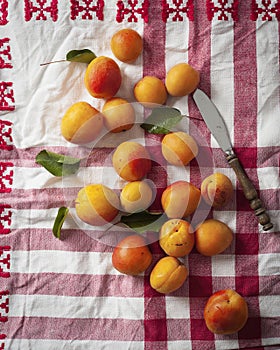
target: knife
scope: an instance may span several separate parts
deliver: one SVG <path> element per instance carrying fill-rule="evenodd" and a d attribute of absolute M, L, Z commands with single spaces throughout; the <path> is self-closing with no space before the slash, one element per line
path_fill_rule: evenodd
<path fill-rule="evenodd" d="M 253 184 L 249 178 L 236 155 L 235 155 L 225 123 L 217 108 L 207 95 L 201 89 L 196 89 L 193 94 L 193 98 L 207 126 L 223 151 L 229 164 L 234 171 L 241 186 L 246 198 L 249 202 L 251 207 L 254 211 L 259 223 L 263 226 L 263 230 L 266 231 L 272 229 L 273 225 L 270 220 L 269 216 L 266 212 L 266 210 Z"/>

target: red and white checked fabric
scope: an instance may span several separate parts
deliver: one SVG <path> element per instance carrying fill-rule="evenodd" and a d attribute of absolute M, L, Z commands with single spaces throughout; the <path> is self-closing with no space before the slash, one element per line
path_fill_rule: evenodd
<path fill-rule="evenodd" d="M 146 349 L 222 350 L 227 349 L 275 350 L 280 348 L 280 311 L 279 152 L 280 148 L 279 117 L 280 113 L 279 46 L 280 1 L 194 0 L 133 0 L 64 0 L 0 0 L 0 190 L 1 194 L 0 215 L 0 350 L 37 350 Z M 75 156 L 88 154 L 86 150 L 71 146 L 60 136 L 60 119 L 67 107 L 78 100 L 87 100 L 97 108 L 102 108 L 103 101 L 92 99 L 85 90 L 83 83 L 84 65 L 67 62 L 40 67 L 40 63 L 64 58 L 68 50 L 90 48 L 98 55 L 112 56 L 109 42 L 113 33 L 123 27 L 133 27 L 144 37 L 144 53 L 133 65 L 119 63 L 123 73 L 123 83 L 118 95 L 133 101 L 132 87 L 143 75 L 155 75 L 163 80 L 169 68 L 178 62 L 187 61 L 201 72 L 200 87 L 213 99 L 225 120 L 236 152 L 263 200 L 274 224 L 274 229 L 266 233 L 262 232 L 217 144 L 200 118 L 199 113 L 191 98 L 169 98 L 167 104 L 190 116 L 181 126 L 191 133 L 203 135 L 198 143 L 210 146 L 214 166 L 195 162 L 181 171 L 169 166 L 154 166 L 151 178 L 161 191 L 169 182 L 184 178 L 199 186 L 203 177 L 215 171 L 223 172 L 231 178 L 235 187 L 234 202 L 221 210 L 215 210 L 208 214 L 227 223 L 234 232 L 234 243 L 223 253 L 212 258 L 200 256 L 195 249 L 184 260 L 191 274 L 181 289 L 169 295 L 159 295 L 149 285 L 149 270 L 144 276 L 132 277 L 118 273 L 111 265 L 112 247 L 99 231 L 90 231 L 69 216 L 63 226 L 62 241 L 54 238 L 51 231 L 57 208 L 69 204 L 86 181 L 102 182 L 118 190 L 123 184 L 113 172 L 109 158 L 115 146 L 127 139 L 139 139 L 158 155 L 158 138 L 143 134 L 137 127 L 116 137 L 107 136 L 97 145 L 77 179 L 56 179 L 35 163 L 35 156 L 42 148 Z M 206 300 L 214 291 L 232 287 L 247 299 L 249 310 L 249 321 L 238 334 L 227 336 L 214 335 L 207 330 L 203 320 L 203 310 Z M 155 263 L 163 254 L 155 240 L 151 245 Z"/>

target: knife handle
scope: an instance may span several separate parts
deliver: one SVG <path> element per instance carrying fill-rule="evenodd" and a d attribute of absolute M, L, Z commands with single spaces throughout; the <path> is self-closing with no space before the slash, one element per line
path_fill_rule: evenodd
<path fill-rule="evenodd" d="M 233 169 L 242 188 L 246 199 L 250 202 L 250 206 L 254 211 L 259 223 L 263 226 L 263 230 L 266 231 L 272 229 L 273 225 L 270 220 L 269 216 L 266 212 L 266 210 L 262 202 L 260 198 L 259 200 L 258 194 L 253 184 L 247 175 L 237 157 L 234 153 L 232 153 L 228 155 L 227 154 L 226 158 L 229 164 Z"/>

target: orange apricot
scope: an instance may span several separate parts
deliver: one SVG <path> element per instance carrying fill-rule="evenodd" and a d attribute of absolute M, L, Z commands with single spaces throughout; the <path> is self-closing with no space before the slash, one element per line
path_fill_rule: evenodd
<path fill-rule="evenodd" d="M 113 133 L 117 133 L 131 129 L 133 127 L 135 120 L 135 111 L 132 105 L 125 99 L 117 97 L 113 97 L 106 101 L 104 105 L 102 110 L 104 121 L 104 125 L 109 131 Z"/>
<path fill-rule="evenodd" d="M 176 257 L 167 256 L 160 259 L 156 264 L 151 272 L 150 277 L 150 283 L 151 287 L 160 293 L 166 294 L 171 293 L 178 289 L 183 285 L 186 280 L 188 276 L 188 270 L 184 264 L 179 261 Z"/>
<path fill-rule="evenodd" d="M 199 204 L 200 200 L 200 191 L 197 187 L 190 183 L 186 181 L 181 180 L 173 183 L 168 186 L 163 192 L 161 197 L 161 201 L 162 207 L 168 218 L 183 218 L 188 216 L 195 212 Z"/>
<path fill-rule="evenodd" d="M 116 58 L 123 62 L 131 62 L 137 59 L 141 53 L 143 48 L 143 41 L 141 36 L 134 30 L 129 28 L 125 28 L 118 31 L 112 36 L 111 41 L 111 49 Z"/>
<path fill-rule="evenodd" d="M 161 247 L 167 255 L 177 257 L 182 257 L 190 253 L 194 245 L 194 234 L 193 230 L 191 226 L 187 221 L 179 219 L 170 219 L 163 224 L 160 230 L 159 243 Z"/>
<path fill-rule="evenodd" d="M 138 275 L 143 272 L 149 267 L 152 262 L 152 254 L 143 237 L 135 234 L 126 237 L 120 241 L 113 251 L 112 258 L 112 263 L 115 269 L 124 274 L 131 275 Z"/>
<path fill-rule="evenodd" d="M 85 86 L 88 91 L 93 97 L 97 98 L 101 98 L 108 99 L 114 96 L 120 88 L 122 80 L 121 72 L 119 67 L 116 62 L 112 59 L 108 57 L 104 56 L 99 56 L 91 61 L 88 66 L 85 73 L 84 80 Z"/>
<path fill-rule="evenodd" d="M 233 196 L 233 186 L 231 180 L 225 175 L 221 173 L 215 173 L 203 179 L 201 186 L 201 194 L 206 203 L 216 208 L 221 208 L 227 204 L 231 200 Z"/>
<path fill-rule="evenodd" d="M 193 67 L 186 63 L 179 63 L 174 66 L 167 72 L 165 84 L 167 90 L 170 95 L 178 97 L 187 95 L 193 92 L 197 87 L 199 83 L 200 79 L 200 75 L 198 71 L 193 68 Z"/>
<path fill-rule="evenodd" d="M 232 334 L 237 332 L 241 330 L 245 325 L 247 321 L 248 317 L 248 306 L 246 300 L 238 293 L 234 290 L 230 289 L 226 289 L 224 290 L 220 290 L 211 295 L 208 300 L 205 306 L 204 311 L 204 319 L 207 327 L 212 333 L 219 334 Z"/>
<path fill-rule="evenodd" d="M 156 104 L 161 105 L 165 104 L 167 97 L 167 93 L 166 88 L 163 82 L 158 78 L 154 76 L 145 76 L 137 82 L 134 88 L 134 95 L 137 101 L 143 105 L 147 107 L 152 107 Z"/>
<path fill-rule="evenodd" d="M 136 142 L 132 141 L 125 141 L 119 145 L 115 150 L 112 159 L 113 166 L 118 175 L 122 178 L 127 181 L 134 181 L 143 179 L 150 170 L 152 165 L 149 153 L 146 148 L 142 145 Z"/>
<path fill-rule="evenodd" d="M 176 166 L 184 166 L 188 164 L 191 160 L 197 156 L 198 152 L 198 147 L 196 142 L 193 137 L 186 133 L 181 131 L 170 133 L 165 135 L 162 140 L 162 153 L 167 162 Z"/>
<path fill-rule="evenodd" d="M 195 244 L 197 251 L 203 255 L 207 256 L 211 256 L 219 254 L 229 247 L 232 242 L 233 238 L 233 233 L 231 229 L 227 225 L 221 221 L 214 219 L 208 219 L 197 226 L 195 233 Z"/>

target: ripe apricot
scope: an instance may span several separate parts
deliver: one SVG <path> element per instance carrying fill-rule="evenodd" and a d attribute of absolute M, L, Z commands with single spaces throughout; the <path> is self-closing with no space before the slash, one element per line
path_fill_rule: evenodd
<path fill-rule="evenodd" d="M 173 183 L 168 186 L 163 192 L 161 197 L 161 201 L 162 207 L 166 214 L 168 218 L 181 218 L 186 217 L 194 213 L 198 206 L 200 201 L 200 191 L 197 187 L 190 183 L 186 181 L 181 180 Z"/>
<path fill-rule="evenodd" d="M 232 199 L 233 193 L 233 186 L 231 180 L 225 175 L 221 173 L 215 173 L 203 179 L 201 186 L 201 194 L 206 203 L 216 208 L 220 208 L 224 206 Z"/>
<path fill-rule="evenodd" d="M 123 210 L 130 213 L 142 211 L 148 208 L 151 204 L 153 197 L 153 192 L 149 184 L 145 181 L 134 181 L 126 184 L 122 190 L 120 196 L 121 205 Z"/>
<path fill-rule="evenodd" d="M 152 255 L 143 237 L 136 235 L 130 235 L 121 240 L 115 248 L 114 248 L 112 256 L 112 263 L 115 269 L 124 274 L 131 275 L 138 275 L 146 270 L 150 265 L 152 261 Z"/>
<path fill-rule="evenodd" d="M 193 92 L 197 87 L 199 83 L 200 79 L 200 75 L 198 71 L 193 68 L 193 67 L 186 63 L 179 63 L 174 66 L 167 72 L 165 84 L 168 92 L 170 95 L 178 97 L 187 95 Z"/>
<path fill-rule="evenodd" d="M 101 98 L 108 99 L 114 96 L 120 88 L 122 80 L 121 72 L 119 67 L 116 62 L 112 59 L 108 57 L 104 56 L 99 56 L 91 61 L 88 66 L 85 73 L 84 80 L 85 86 L 88 91 L 93 97 L 97 98 Z"/>
<path fill-rule="evenodd" d="M 232 334 L 237 332 L 243 328 L 247 321 L 248 317 L 248 308 L 246 300 L 239 294 L 235 290 L 229 289 L 220 290 L 211 295 L 208 300 L 205 306 L 204 311 L 204 319 L 207 327 L 212 333 L 219 334 Z"/>
<path fill-rule="evenodd" d="M 161 247 L 167 255 L 177 257 L 182 257 L 190 253 L 194 245 L 194 235 L 193 230 L 191 226 L 187 221 L 179 219 L 170 219 L 163 224 L 160 230 L 159 243 Z"/>
<path fill-rule="evenodd" d="M 137 101 L 143 105 L 147 107 L 152 107 L 156 104 L 162 105 L 166 103 L 167 95 L 166 88 L 163 82 L 158 78 L 154 76 L 146 76 L 139 80 L 134 87 L 134 95 Z"/>
<path fill-rule="evenodd" d="M 160 259 L 156 264 L 151 272 L 150 277 L 150 283 L 151 287 L 160 293 L 166 294 L 171 293 L 178 289 L 183 285 L 186 280 L 188 276 L 188 270 L 185 265 L 180 262 L 176 257 L 167 256 Z"/>
<path fill-rule="evenodd" d="M 118 31 L 112 36 L 110 46 L 111 44 L 111 49 L 116 58 L 123 62 L 131 62 L 137 59 L 141 53 L 143 48 L 143 42 L 142 38 L 135 30 L 128 28 L 122 29 Z"/>
<path fill-rule="evenodd" d="M 111 189 L 101 184 L 89 184 L 80 190 L 75 201 L 76 212 L 79 218 L 83 221 L 91 225 L 96 226 L 101 226 L 107 223 L 112 221 L 117 215 L 119 211 L 120 202 L 118 197 L 116 193 Z"/>
<path fill-rule="evenodd" d="M 128 130 L 132 128 L 134 124 L 135 120 L 135 112 L 133 106 L 125 99 L 117 97 L 113 97 L 106 101 L 103 107 L 102 111 L 104 120 L 104 124 L 107 129 L 112 133 L 116 133 Z"/>
<path fill-rule="evenodd" d="M 181 131 L 170 133 L 165 135 L 162 140 L 162 153 L 167 162 L 176 166 L 183 166 L 188 164 L 191 160 L 197 156 L 198 152 L 198 147 L 196 142 L 193 137 L 186 133 Z"/>
<path fill-rule="evenodd" d="M 145 147 L 138 143 L 133 141 L 125 141 L 118 146 L 115 150 L 112 158 L 113 166 L 118 175 L 127 181 L 133 181 L 140 180 L 145 177 L 148 172 L 151 168 L 151 161 L 150 156 L 148 152 Z"/>
<path fill-rule="evenodd" d="M 198 225 L 195 232 L 195 242 L 196 248 L 201 255 L 210 256 L 216 255 L 222 252 L 229 247 L 233 239 L 233 233 L 231 229 L 224 223 L 218 220 L 214 219 L 209 219 Z"/>
<path fill-rule="evenodd" d="M 64 138 L 69 142 L 76 144 L 83 144 L 88 143 L 94 141 L 101 131 L 103 126 L 103 117 L 101 113 L 96 109 L 86 102 L 77 102 L 68 108 L 61 120 L 61 133 Z"/>

